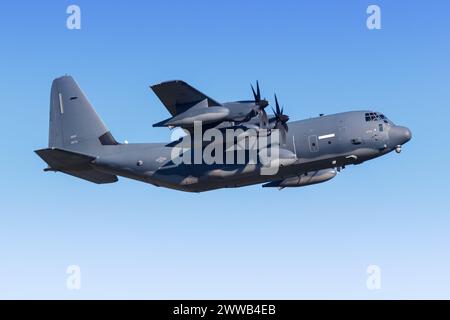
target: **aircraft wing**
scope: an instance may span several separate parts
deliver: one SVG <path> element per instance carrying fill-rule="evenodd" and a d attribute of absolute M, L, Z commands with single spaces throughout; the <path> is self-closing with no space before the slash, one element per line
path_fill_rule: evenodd
<path fill-rule="evenodd" d="M 185 82 L 180 80 L 164 82 L 151 86 L 151 88 L 168 110 L 173 117 L 187 110 L 198 103 L 206 99 L 208 103 L 208 107 L 213 106 L 221 106 L 221 104 L 202 93 Z"/>

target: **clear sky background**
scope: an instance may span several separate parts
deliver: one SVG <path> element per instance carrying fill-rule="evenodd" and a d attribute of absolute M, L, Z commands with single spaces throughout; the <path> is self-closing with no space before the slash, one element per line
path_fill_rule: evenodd
<path fill-rule="evenodd" d="M 76 1 L 9 1 L 2 4 L 0 14 L 1 179 L 0 186 L 0 298 L 289 298 L 450 298 L 450 210 L 449 197 L 450 41 L 450 1 L 156 1 Z M 219 101 L 251 99 L 250 83 L 259 79 L 264 95 L 271 100 L 275 90 L 292 120 L 362 108 L 382 111 L 396 123 L 410 127 L 414 136 L 399 155 L 394 153 L 358 166 L 349 166 L 332 181 L 320 185 L 279 191 L 256 186 L 194 194 L 178 192 L 124 179 L 115 184 L 101 186 L 60 174 L 42 172 L 46 165 L 32 151 L 47 146 L 50 84 L 54 78 L 67 73 L 73 75 L 117 140 L 135 142 L 168 142 L 171 132 L 164 128 L 152 128 L 152 124 L 168 117 L 168 113 L 148 86 L 165 80 L 182 79 Z M 81 6 L 81 30 L 66 29 L 66 7 L 72 3 Z M 367 5 L 378 4 L 382 11 L 382 30 L 367 30 Z M 66 289 L 66 267 L 77 264 L 81 269 L 81 290 Z M 368 290 L 366 269 L 370 264 L 381 267 L 381 290 Z"/>

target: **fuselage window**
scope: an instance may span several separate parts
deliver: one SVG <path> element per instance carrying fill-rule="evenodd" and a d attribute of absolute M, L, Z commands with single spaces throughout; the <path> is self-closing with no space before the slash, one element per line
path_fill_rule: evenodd
<path fill-rule="evenodd" d="M 379 126 L 379 131 L 382 132 L 383 132 L 384 128 L 383 129 L 383 124 L 380 123 Z"/>

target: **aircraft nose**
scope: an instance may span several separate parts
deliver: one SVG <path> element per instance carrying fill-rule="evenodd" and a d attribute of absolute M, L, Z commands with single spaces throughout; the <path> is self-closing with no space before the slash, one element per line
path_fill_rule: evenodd
<path fill-rule="evenodd" d="M 394 126 L 390 129 L 389 133 L 389 137 L 393 146 L 397 146 L 402 145 L 407 142 L 412 138 L 412 134 L 409 128 L 401 126 Z"/>

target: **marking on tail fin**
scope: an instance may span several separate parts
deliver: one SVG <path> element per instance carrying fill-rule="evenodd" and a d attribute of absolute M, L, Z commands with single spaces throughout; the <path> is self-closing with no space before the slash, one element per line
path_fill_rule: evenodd
<path fill-rule="evenodd" d="M 64 114 L 64 109 L 63 104 L 62 95 L 63 94 L 59 93 L 59 97 L 60 111 L 61 114 Z"/>

